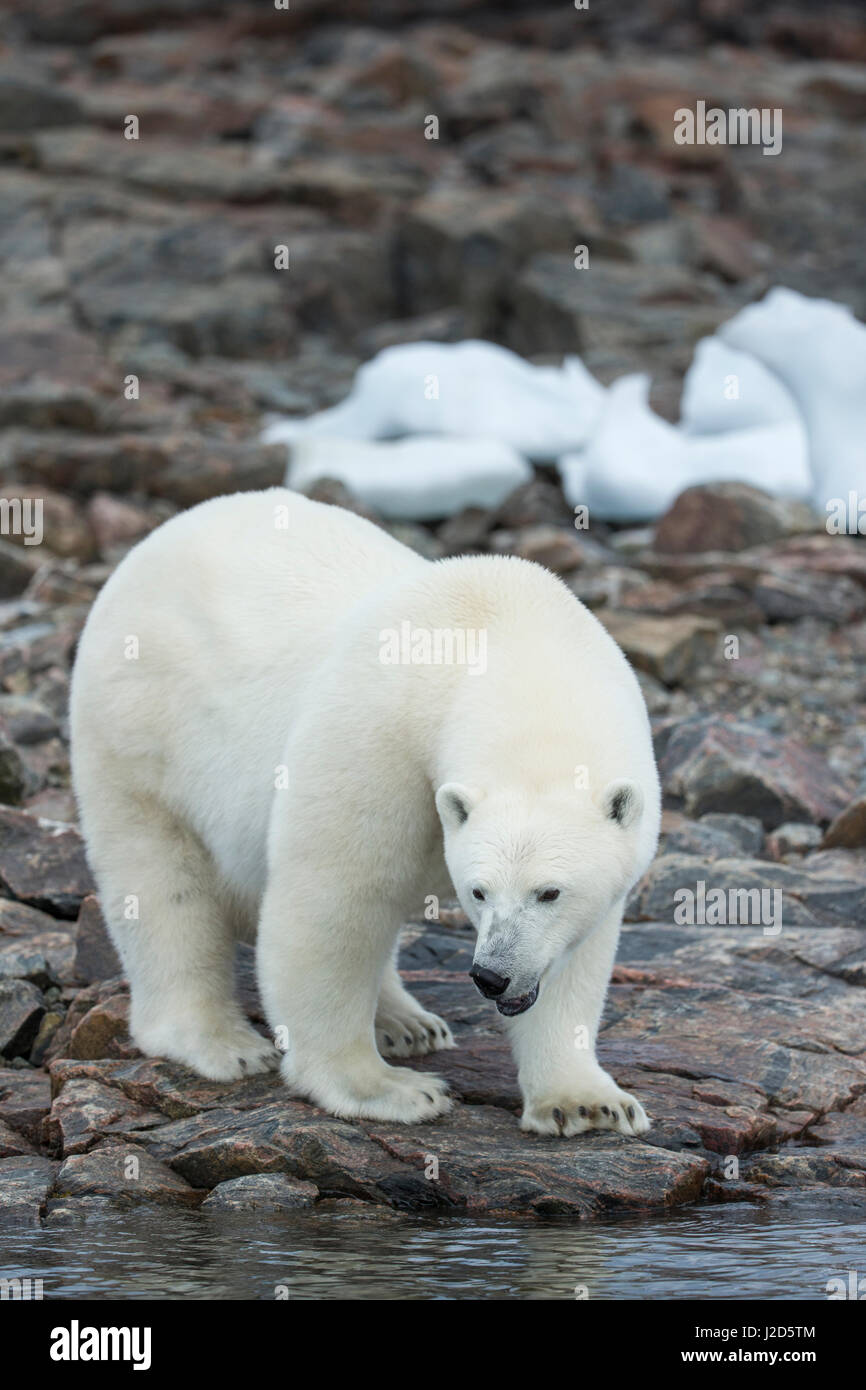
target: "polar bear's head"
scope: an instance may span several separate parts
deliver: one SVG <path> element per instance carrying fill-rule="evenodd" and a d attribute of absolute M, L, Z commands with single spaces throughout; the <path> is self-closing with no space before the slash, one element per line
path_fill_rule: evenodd
<path fill-rule="evenodd" d="M 518 789 L 485 792 L 453 782 L 440 786 L 434 799 L 444 832 L 445 860 L 458 897 L 478 934 L 471 976 L 482 993 L 496 1000 L 498 1011 L 509 1016 L 524 1012 L 534 1003 L 545 976 L 612 911 L 644 869 L 640 830 L 645 798 L 637 782 L 621 780 L 610 782 L 598 796 L 560 789 L 529 797 Z"/>

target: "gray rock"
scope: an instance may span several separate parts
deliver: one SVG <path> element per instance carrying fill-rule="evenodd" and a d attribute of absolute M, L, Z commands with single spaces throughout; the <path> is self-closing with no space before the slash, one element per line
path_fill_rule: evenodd
<path fill-rule="evenodd" d="M 311 1207 L 317 1199 L 318 1189 L 312 1183 L 291 1179 L 284 1174 L 253 1174 L 226 1181 L 217 1185 L 202 1204 L 202 1210 L 237 1212 L 261 1211 L 275 1213 Z"/>
<path fill-rule="evenodd" d="M 52 1187 L 59 1164 L 43 1157 L 26 1155 L 0 1158 L 0 1225 L 37 1225 Z"/>
<path fill-rule="evenodd" d="M 86 983 L 112 978 L 123 972 L 122 968 L 104 922 L 98 900 L 95 895 L 89 895 L 83 900 L 76 925 L 74 969 L 75 978 Z"/>
<path fill-rule="evenodd" d="M 45 1011 L 45 1000 L 40 990 L 27 980 L 12 978 L 0 978 L 0 1054 L 9 1059 L 27 1056 L 38 1031 L 40 1022 Z"/>
<path fill-rule="evenodd" d="M 17 811 L 0 807 L 0 882 L 16 899 L 61 917 L 75 917 L 83 899 L 92 889 L 92 880 L 86 862 L 81 836 L 73 827 L 42 820 Z"/>

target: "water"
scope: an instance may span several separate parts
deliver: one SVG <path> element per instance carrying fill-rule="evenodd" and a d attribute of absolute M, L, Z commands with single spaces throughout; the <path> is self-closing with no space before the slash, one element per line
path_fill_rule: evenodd
<path fill-rule="evenodd" d="M 678 1210 L 662 1215 L 622 1217 L 582 1223 L 560 1218 L 534 1222 L 456 1218 L 384 1218 L 306 1211 L 275 1216 L 166 1211 L 140 1208 L 80 1224 L 0 1231 L 0 1270 L 4 1276 L 42 1277 L 45 1298 L 136 1299 L 403 1299 L 575 1299 L 578 1285 L 593 1299 L 825 1299 L 827 1280 L 855 1269 L 866 1275 L 866 1239 L 861 1212 L 839 1217 L 771 1212 L 740 1204 Z"/>

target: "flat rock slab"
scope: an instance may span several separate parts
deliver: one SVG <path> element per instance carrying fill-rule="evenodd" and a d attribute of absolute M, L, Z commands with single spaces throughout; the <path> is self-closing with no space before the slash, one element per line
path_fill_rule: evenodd
<path fill-rule="evenodd" d="M 283 1174 L 254 1174 L 219 1183 L 201 1205 L 204 1210 L 215 1212 L 267 1212 L 276 1213 L 312 1207 L 318 1197 L 318 1190 L 314 1184 L 292 1179 Z"/>

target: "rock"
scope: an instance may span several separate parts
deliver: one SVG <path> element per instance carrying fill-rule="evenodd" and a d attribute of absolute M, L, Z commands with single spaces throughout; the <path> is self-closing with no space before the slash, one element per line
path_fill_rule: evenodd
<path fill-rule="evenodd" d="M 86 496 L 96 491 L 138 489 L 185 507 L 227 492 L 261 489 L 281 484 L 285 470 L 285 453 L 282 448 L 181 433 L 175 435 L 151 436 L 115 435 L 101 437 L 22 433 L 15 441 L 13 453 L 16 468 L 25 477 Z M 3 560 L 0 551 L 0 580 Z"/>
<path fill-rule="evenodd" d="M 0 1120 L 0 1158 L 24 1156 L 31 1156 L 36 1154 L 36 1148 L 17 1131 L 13 1129 L 4 1121 Z"/>
<path fill-rule="evenodd" d="M 39 1219 L 52 1188 L 58 1164 L 44 1157 L 21 1156 L 0 1158 L 0 1224 L 39 1225 Z"/>
<path fill-rule="evenodd" d="M 442 522 L 437 528 L 436 535 L 447 556 L 455 556 L 460 554 L 485 552 L 488 547 L 488 540 L 493 524 L 493 518 L 489 510 L 479 507 L 468 507 Z"/>
<path fill-rule="evenodd" d="M 712 622 L 724 624 L 727 631 L 758 627 L 765 619 L 765 612 L 752 596 L 746 584 L 738 582 L 731 572 L 720 571 L 706 573 L 674 583 L 663 580 L 629 585 L 616 604 L 626 611 L 663 617 L 692 614 Z"/>
<path fill-rule="evenodd" d="M 99 398 L 91 390 L 38 376 L 0 389 L 0 427 L 19 427 L 35 430 L 70 429 L 97 431 L 102 424 Z"/>
<path fill-rule="evenodd" d="M 677 854 L 698 855 L 707 860 L 736 857 L 744 852 L 758 854 L 763 844 L 764 833 L 760 821 L 747 817 L 716 815 L 706 815 L 697 822 L 678 812 L 665 809 L 663 813 L 659 851 L 659 855 Z"/>
<path fill-rule="evenodd" d="M 26 767 L 18 749 L 0 732 L 0 802 L 10 805 L 19 805 L 31 787 Z"/>
<path fill-rule="evenodd" d="M 565 500 L 560 487 L 537 475 L 529 482 L 516 489 L 499 507 L 493 520 L 491 529 L 519 530 L 528 526 L 574 524 L 574 515 Z"/>
<path fill-rule="evenodd" d="M 771 1186 L 788 1185 L 800 1188 L 815 1185 L 866 1186 L 866 1173 L 858 1171 L 839 1161 L 835 1155 L 827 1155 L 813 1148 L 792 1149 L 783 1153 L 752 1155 L 746 1161 L 741 1169 L 742 1175 L 747 1181 Z"/>
<path fill-rule="evenodd" d="M 648 920 L 687 921 L 681 914 L 688 909 L 681 895 L 684 889 L 690 891 L 695 912 L 704 911 L 711 925 L 755 926 L 770 938 L 789 926 L 823 927 L 853 924 L 866 926 L 866 866 L 846 874 L 835 862 L 823 865 L 813 857 L 795 865 L 743 858 L 717 858 L 710 862 L 698 855 L 667 852 L 656 859 L 631 898 L 628 913 Z M 725 898 L 711 897 L 720 891 Z"/>
<path fill-rule="evenodd" d="M 119 1126 L 124 1133 L 161 1124 L 163 1117 L 157 1112 L 148 1110 L 128 1098 L 122 1090 L 87 1078 L 74 1076 L 61 1082 L 59 1091 L 52 1103 L 51 1110 L 43 1125 L 42 1141 L 55 1155 L 64 1156 L 85 1152 Z"/>
<path fill-rule="evenodd" d="M 53 1040 L 64 1020 L 64 1014 L 50 1010 L 44 1014 L 40 1023 L 38 1032 L 30 1050 L 30 1063 L 35 1067 L 41 1066 L 45 1063 Z"/>
<path fill-rule="evenodd" d="M 127 547 L 150 532 L 156 526 L 158 519 L 143 508 L 132 504 L 124 499 L 102 491 L 98 491 L 87 501 L 86 513 L 100 553 L 105 555 Z"/>
<path fill-rule="evenodd" d="M 40 562 L 30 546 L 26 549 L 4 539 L 0 541 L 0 599 L 11 597 L 22 593 L 38 569 Z"/>
<path fill-rule="evenodd" d="M 11 741 L 18 745 L 30 746 L 56 736 L 59 732 L 57 720 L 49 710 L 36 699 L 17 695 L 0 695 L 0 727 Z"/>
<path fill-rule="evenodd" d="M 780 573 L 768 568 L 766 572 L 758 576 L 751 587 L 752 596 L 767 622 L 789 622 L 806 617 L 822 618 L 839 625 L 848 625 L 866 614 L 866 592 L 857 582 L 843 575 L 837 577 L 803 573 Z"/>
<path fill-rule="evenodd" d="M 511 313 L 506 345 L 524 354 L 584 352 L 600 359 L 615 366 L 617 373 L 644 369 L 650 353 L 661 343 L 695 344 L 700 337 L 712 334 L 727 314 L 714 302 L 705 285 L 699 285 L 680 267 L 657 267 L 649 278 L 644 267 L 594 257 L 590 275 L 575 270 L 572 253 L 542 253 L 533 257 L 509 287 Z"/>
<path fill-rule="evenodd" d="M 23 812 L 0 807 L 0 885 L 17 899 L 60 917 L 75 918 L 83 898 L 94 889 L 80 835 L 73 827 L 36 818 Z"/>
<path fill-rule="evenodd" d="M 68 1046 L 69 1056 L 80 1059 L 99 1058 L 109 1056 L 126 1055 L 130 1046 L 128 1034 L 129 996 L 124 994 L 115 994 L 93 1006 L 73 1028 Z"/>
<path fill-rule="evenodd" d="M 148 1203 L 190 1207 L 199 1204 L 200 1196 L 184 1179 L 151 1156 L 145 1149 L 131 1143 L 101 1147 L 84 1154 L 75 1154 L 66 1159 L 59 1168 L 52 1194 L 56 1198 L 107 1197 L 121 1207 Z"/>
<path fill-rule="evenodd" d="M 51 975 L 46 961 L 43 955 L 29 944 L 25 944 L 20 941 L 5 942 L 0 938 L 0 979 L 13 979 L 28 980 L 42 990 L 47 988 L 51 982 Z"/>
<path fill-rule="evenodd" d="M 701 817 L 700 824 L 714 831 L 718 831 L 732 839 L 743 853 L 750 855 L 760 855 L 764 841 L 764 827 L 757 817 L 735 814 L 709 813 Z"/>
<path fill-rule="evenodd" d="M 0 133 L 16 133 L 41 130 L 51 127 L 64 127 L 77 124 L 80 118 L 80 104 L 73 95 L 59 89 L 55 82 L 40 81 L 37 75 L 18 70 L 7 61 L 0 72 Z"/>
<path fill-rule="evenodd" d="M 587 550 L 574 530 L 560 525 L 535 524 L 514 532 L 496 530 L 489 536 L 489 548 L 493 553 L 513 554 L 542 565 L 556 573 L 569 573 L 585 564 Z"/>
<path fill-rule="evenodd" d="M 757 726 L 741 721 L 698 717 L 665 730 L 656 748 L 663 786 L 667 795 L 690 815 L 700 816 L 707 812 L 746 814 L 757 818 L 770 830 L 790 820 L 820 823 L 832 820 L 846 801 L 846 788 L 820 755 L 794 738 L 774 735 Z"/>
<path fill-rule="evenodd" d="M 75 978 L 86 983 L 112 978 L 122 973 L 122 967 L 105 925 L 96 895 L 89 895 L 83 900 L 76 925 L 74 971 Z"/>
<path fill-rule="evenodd" d="M 689 615 L 667 618 L 639 616 L 603 608 L 598 617 L 635 667 L 645 671 L 668 686 L 684 683 L 692 675 L 698 665 L 712 658 L 719 634 L 717 623 Z"/>
<path fill-rule="evenodd" d="M 27 1056 L 31 1045 L 36 1037 L 42 1017 L 45 1012 L 45 1002 L 41 991 L 33 984 L 25 980 L 0 978 L 0 1054 L 9 1059 Z"/>
<path fill-rule="evenodd" d="M 47 1056 L 48 1060 L 68 1055 L 73 1034 L 78 1026 L 92 1010 L 97 1010 L 80 1040 L 81 1046 L 87 1046 L 89 1042 L 98 1049 L 100 1045 L 110 1046 L 111 1056 L 128 1055 L 131 1044 L 124 1040 L 121 1024 L 122 1008 L 117 1002 L 116 996 L 124 994 L 127 988 L 125 980 L 117 978 L 98 981 L 77 990 L 71 1001 L 63 1023 L 54 1036 L 49 1046 Z M 100 1006 L 113 1000 L 105 1016 L 101 1011 Z"/>
<path fill-rule="evenodd" d="M 27 1069 L 21 1070 L 0 1067 L 0 1118 L 34 1144 L 39 1142 L 43 1119 L 49 1112 L 51 1104 L 51 1080 L 45 1072 Z"/>
<path fill-rule="evenodd" d="M 842 810 L 835 818 L 825 832 L 821 845 L 821 849 L 840 848 L 861 848 L 866 846 L 866 797 L 860 797 Z"/>
<path fill-rule="evenodd" d="M 775 860 L 783 860 L 789 856 L 806 854 L 821 846 L 827 848 L 825 835 L 823 844 L 821 830 L 816 825 L 791 822 L 779 826 L 766 837 L 766 849 L 769 857 Z"/>
<path fill-rule="evenodd" d="M 284 1174 L 253 1174 L 226 1181 L 217 1185 L 202 1204 L 203 1210 L 237 1212 L 261 1211 L 275 1213 L 311 1207 L 317 1199 L 318 1190 L 314 1184 L 290 1179 Z"/>
<path fill-rule="evenodd" d="M 655 549 L 662 554 L 683 554 L 740 551 L 799 533 L 816 529 L 816 517 L 805 504 L 772 497 L 759 489 L 743 483 L 725 482 L 687 488 L 658 522 L 655 535 Z"/>

